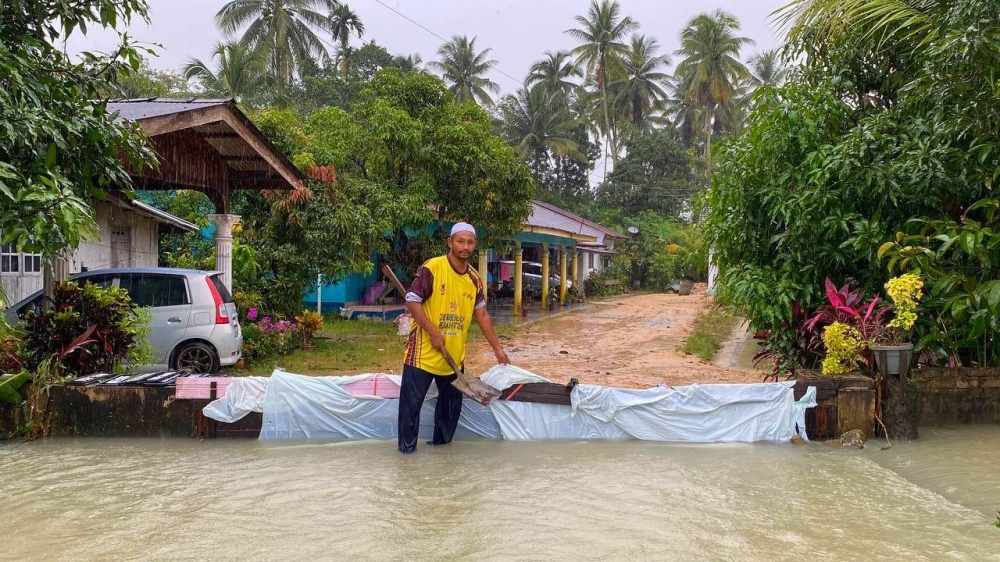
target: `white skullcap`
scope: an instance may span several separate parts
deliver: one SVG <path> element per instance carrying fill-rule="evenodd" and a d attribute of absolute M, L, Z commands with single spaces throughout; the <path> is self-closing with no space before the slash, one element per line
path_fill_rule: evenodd
<path fill-rule="evenodd" d="M 463 222 L 461 222 L 454 225 L 451 230 L 451 237 L 461 232 L 467 232 L 473 234 L 475 237 L 476 233 L 475 228 L 470 224 Z"/>

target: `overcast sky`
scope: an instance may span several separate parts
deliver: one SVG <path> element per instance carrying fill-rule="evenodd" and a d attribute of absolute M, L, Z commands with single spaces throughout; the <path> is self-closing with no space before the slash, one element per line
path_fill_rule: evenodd
<path fill-rule="evenodd" d="M 365 41 L 374 40 L 395 55 L 419 53 L 425 62 L 437 59 L 436 52 L 442 42 L 435 34 L 446 38 L 456 35 L 477 36 L 477 48 L 492 48 L 491 57 L 498 62 L 492 77 L 506 94 L 517 88 L 533 62 L 541 58 L 544 52 L 573 48 L 574 42 L 563 31 L 575 26 L 574 16 L 586 14 L 589 0 L 348 0 L 348 4 L 361 18 L 366 28 Z M 786 4 L 789 0 L 620 0 L 623 12 L 641 24 L 639 32 L 656 37 L 662 46 L 661 53 L 672 54 L 678 48 L 680 29 L 697 14 L 721 8 L 737 16 L 742 25 L 742 34 L 757 42 L 744 53 L 744 60 L 756 52 L 779 46 L 782 41 L 771 23 L 770 13 Z M 163 45 L 157 49 L 159 57 L 150 60 L 153 68 L 177 70 L 192 56 L 208 61 L 214 44 L 221 38 L 213 19 L 226 0 L 150 0 L 150 24 L 134 24 L 129 32 L 136 40 Z M 71 53 L 83 50 L 108 51 L 114 47 L 114 35 L 94 30 L 84 38 L 78 34 L 67 43 Z M 430 30 L 426 31 L 391 10 L 397 11 Z M 357 47 L 361 43 L 355 38 L 352 43 Z"/>

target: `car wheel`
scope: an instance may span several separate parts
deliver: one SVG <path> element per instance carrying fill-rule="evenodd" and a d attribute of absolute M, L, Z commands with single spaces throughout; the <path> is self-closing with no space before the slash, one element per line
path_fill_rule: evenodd
<path fill-rule="evenodd" d="M 175 370 L 182 371 L 187 370 L 196 373 L 217 373 L 220 368 L 220 361 L 214 349 L 204 343 L 198 342 L 189 342 L 181 345 L 175 355 L 174 366 Z"/>

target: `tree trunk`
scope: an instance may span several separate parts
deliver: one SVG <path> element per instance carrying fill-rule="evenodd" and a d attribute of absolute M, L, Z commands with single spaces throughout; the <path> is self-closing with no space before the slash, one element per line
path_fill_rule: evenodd
<path fill-rule="evenodd" d="M 612 134 L 609 114 L 608 109 L 608 102 L 606 89 L 607 75 L 606 65 L 602 61 L 600 78 L 603 103 L 603 109 L 605 125 L 606 147 L 606 152 L 608 149 L 608 143 Z M 612 143 L 612 147 L 615 150 L 611 153 L 612 161 L 617 168 L 618 161 L 617 148 L 616 143 Z M 605 180 L 606 178 L 606 170 L 605 172 Z"/>

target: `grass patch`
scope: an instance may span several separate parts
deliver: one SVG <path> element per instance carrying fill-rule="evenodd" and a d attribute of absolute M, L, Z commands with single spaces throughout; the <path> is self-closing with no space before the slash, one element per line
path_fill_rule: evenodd
<path fill-rule="evenodd" d="M 234 374 L 245 375 L 270 375 L 276 366 L 298 374 L 321 375 L 336 375 L 392 371 L 398 373 L 401 368 L 406 337 L 397 335 L 395 323 L 388 321 L 368 321 L 348 320 L 334 316 L 326 316 L 323 328 L 318 332 L 314 341 L 314 349 L 305 350 L 299 349 L 287 355 L 273 357 L 235 370 Z"/>
<path fill-rule="evenodd" d="M 704 361 L 710 362 L 732 332 L 736 319 L 723 309 L 713 307 L 703 312 L 696 318 L 692 332 L 681 347 L 681 351 L 687 354 L 696 355 Z"/>
<path fill-rule="evenodd" d="M 348 320 L 332 315 L 325 315 L 323 328 L 316 334 L 313 349 L 298 349 L 286 355 L 269 357 L 265 360 L 231 370 L 232 374 L 247 376 L 266 376 L 271 374 L 276 367 L 298 374 L 313 375 L 341 375 L 371 372 L 392 372 L 400 374 L 406 342 L 405 336 L 397 335 L 397 326 L 391 321 L 370 320 L 366 321 Z M 509 325 L 494 325 L 495 332 L 501 337 L 511 337 L 522 328 Z M 486 340 L 477 323 L 473 322 L 469 331 L 469 343 Z"/>

